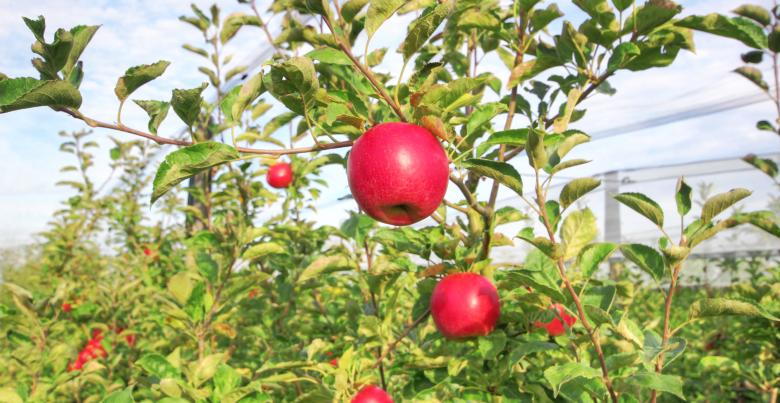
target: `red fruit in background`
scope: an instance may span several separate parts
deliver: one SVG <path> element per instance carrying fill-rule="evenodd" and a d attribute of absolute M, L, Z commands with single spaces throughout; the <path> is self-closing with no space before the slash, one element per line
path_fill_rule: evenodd
<path fill-rule="evenodd" d="M 329 361 L 329 363 L 334 367 L 338 367 L 338 359 L 336 358 L 334 358 Z"/>
<path fill-rule="evenodd" d="M 290 163 L 278 163 L 271 166 L 268 171 L 266 177 L 269 185 L 275 188 L 284 188 L 288 187 L 291 183 L 293 178 L 292 175 L 292 169 Z"/>
<path fill-rule="evenodd" d="M 379 221 L 394 225 L 408 225 L 419 221 L 429 216 L 439 207 L 446 192 L 449 174 L 449 161 L 440 143 L 429 131 L 419 126 L 407 123 L 393 122 L 377 125 L 366 132 L 355 142 L 349 155 L 347 172 L 350 189 L 357 203 L 364 212 Z"/>
<path fill-rule="evenodd" d="M 67 313 L 71 312 L 72 308 L 71 304 L 64 302 L 61 307 L 62 311 L 66 313 Z"/>
<path fill-rule="evenodd" d="M 382 389 L 376 386 L 371 385 L 363 388 L 355 395 L 351 401 L 353 403 L 393 403 L 392 398 Z"/>
<path fill-rule="evenodd" d="M 152 250 L 148 248 L 144 248 L 143 253 L 147 256 L 152 256 L 153 252 Z"/>
<path fill-rule="evenodd" d="M 259 290 L 257 289 L 253 289 L 249 291 L 248 296 L 249 299 L 255 298 L 259 293 Z"/>
<path fill-rule="evenodd" d="M 573 326 L 577 321 L 576 317 L 569 315 L 561 304 L 552 304 L 550 309 L 555 311 L 556 317 L 549 322 L 535 321 L 534 326 L 538 328 L 544 328 L 550 336 L 556 337 L 565 333 L 567 327 L 569 328 Z"/>
<path fill-rule="evenodd" d="M 436 326 L 442 335 L 450 339 L 461 339 L 487 335 L 492 331 L 500 315 L 500 307 L 499 298 L 495 286 L 483 276 L 473 273 L 458 273 L 447 276 L 436 285 L 431 298 L 431 312 Z"/>
<path fill-rule="evenodd" d="M 126 335 L 125 338 L 126 341 L 129 346 L 132 347 L 135 345 L 136 341 L 136 335 L 134 334 L 129 334 L 131 335 Z"/>

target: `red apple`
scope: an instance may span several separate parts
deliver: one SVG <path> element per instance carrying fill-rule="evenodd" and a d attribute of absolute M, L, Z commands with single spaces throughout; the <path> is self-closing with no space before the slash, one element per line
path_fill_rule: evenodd
<path fill-rule="evenodd" d="M 374 385 L 370 385 L 363 388 L 355 395 L 351 401 L 351 403 L 393 403 L 392 398 L 382 389 Z"/>
<path fill-rule="evenodd" d="M 329 363 L 334 367 L 338 367 L 338 359 L 336 358 L 334 358 L 329 361 Z"/>
<path fill-rule="evenodd" d="M 61 307 L 61 308 L 63 312 L 67 313 L 71 312 L 72 308 L 72 306 L 70 303 L 64 302 Z"/>
<path fill-rule="evenodd" d="M 544 328 L 550 336 L 556 337 L 565 333 L 566 329 L 571 327 L 576 323 L 577 319 L 567 313 L 563 305 L 557 303 L 552 305 L 550 309 L 555 311 L 556 317 L 549 322 L 544 322 L 538 321 L 534 322 L 534 326 L 538 328 Z"/>
<path fill-rule="evenodd" d="M 431 312 L 436 326 L 443 336 L 450 339 L 462 339 L 487 335 L 493 330 L 500 315 L 500 307 L 499 298 L 495 287 L 489 280 L 482 276 L 474 273 L 458 273 L 447 276 L 436 285 L 431 298 Z"/>
<path fill-rule="evenodd" d="M 289 186 L 293 179 L 292 174 L 292 169 L 290 163 L 278 163 L 271 166 L 268 170 L 266 177 L 269 185 L 275 188 L 285 188 Z"/>
<path fill-rule="evenodd" d="M 349 186 L 357 203 L 364 212 L 379 221 L 394 225 L 408 225 L 419 221 L 431 215 L 441 203 L 446 192 L 449 174 L 449 161 L 440 143 L 428 130 L 413 124 L 394 122 L 380 124 L 370 129 L 356 140 L 349 155 L 347 169 Z"/>
<path fill-rule="evenodd" d="M 143 252 L 144 254 L 145 255 L 149 257 L 152 256 L 153 252 L 150 248 L 144 248 Z"/>

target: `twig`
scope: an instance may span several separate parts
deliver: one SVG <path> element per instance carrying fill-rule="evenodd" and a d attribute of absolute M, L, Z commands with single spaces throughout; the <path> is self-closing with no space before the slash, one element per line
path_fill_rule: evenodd
<path fill-rule="evenodd" d="M 60 110 L 75 118 L 83 121 L 91 127 L 106 128 L 131 134 L 145 138 L 154 142 L 160 145 L 174 145 L 182 147 L 194 145 L 192 141 L 172 139 L 148 133 L 120 124 L 113 124 L 100 121 L 86 117 L 76 110 L 65 108 Z M 348 147 L 352 146 L 353 141 L 341 141 L 330 143 L 321 143 L 315 146 L 273 150 L 274 149 L 259 149 L 243 147 L 236 147 L 237 151 L 247 154 L 272 155 L 283 155 L 296 154 Z"/>
<path fill-rule="evenodd" d="M 419 317 L 403 331 L 401 335 L 388 345 L 387 348 L 377 360 L 372 368 L 375 368 L 381 365 L 383 360 L 389 355 L 404 338 L 408 336 L 411 331 L 422 323 L 427 318 L 430 313 L 430 307 Z"/>

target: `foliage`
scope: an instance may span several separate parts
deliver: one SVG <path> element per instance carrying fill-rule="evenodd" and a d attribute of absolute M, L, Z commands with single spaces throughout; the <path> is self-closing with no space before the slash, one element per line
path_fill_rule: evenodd
<path fill-rule="evenodd" d="M 209 82 L 191 89 L 173 89 L 170 100 L 132 100 L 149 114 L 148 133 L 121 124 L 121 107 L 137 88 L 162 76 L 169 62 L 130 67 L 114 88 L 120 104 L 115 125 L 82 115 L 79 86 L 83 78 L 81 54 L 98 28 L 83 26 L 56 31 L 52 42 L 46 42 L 44 17 L 24 20 L 35 38 L 33 63 L 41 79 L 0 77 L 0 113 L 44 105 L 95 126 L 145 138 L 119 142 L 109 151 L 119 186 L 96 185 L 90 172 L 97 146 L 86 131 L 67 134 L 60 150 L 74 155 L 76 164 L 62 168 L 74 193 L 56 214 L 32 257 L 4 269 L 0 309 L 1 400 L 13 401 L 161 401 L 166 402 L 347 401 L 364 385 L 378 384 L 398 401 L 623 401 L 763 398 L 777 392 L 780 370 L 777 353 L 780 280 L 776 261 L 748 263 L 750 277 L 720 289 L 682 284 L 695 247 L 720 232 L 746 223 L 778 237 L 780 228 L 771 213 L 733 210 L 751 192 L 740 188 L 709 197 L 700 208 L 692 208 L 690 187 L 681 179 L 675 192 L 676 218 L 642 193 L 622 193 L 614 198 L 658 226 L 659 240 L 655 245 L 598 243 L 595 215 L 579 203 L 601 183 L 592 177 L 571 180 L 556 199 L 549 191 L 556 174 L 589 161 L 565 156 L 591 137 L 572 127 L 586 113 L 581 104 L 593 94 L 615 92 L 607 81 L 613 76 L 668 66 L 682 50 L 693 50 L 692 28 L 733 38 L 755 48 L 776 51 L 776 16 L 745 6 L 733 18 L 720 15 L 677 17 L 683 8 L 670 1 L 575 1 L 578 11 L 565 19 L 557 5 L 524 0 L 500 8 L 498 1 L 275 0 L 267 11 L 282 18 L 282 32 L 273 39 L 255 2 L 247 0 L 247 12 L 223 16 L 215 5 L 205 12 L 196 6 L 182 20 L 203 34 L 205 48 L 184 45 L 211 65 L 198 68 Z M 450 181 L 462 193 L 462 200 L 446 201 L 432 217 L 437 225 L 390 228 L 356 211 L 337 228 L 314 222 L 327 168 L 344 169 L 346 158 L 335 149 L 347 147 L 369 127 L 392 119 L 418 123 L 440 138 L 451 161 Z M 498 287 L 502 316 L 492 334 L 467 341 L 446 341 L 428 317 L 431 291 L 443 275 L 465 271 L 483 274 Z M 240 84 L 227 89 L 229 79 L 245 71 L 222 54 L 223 47 L 242 30 L 265 34 L 276 50 L 274 58 Z M 412 20 L 398 50 L 411 74 L 395 77 L 374 71 L 388 50 L 371 48 L 370 39 L 393 14 Z M 284 193 L 267 189 L 260 178 L 281 154 L 292 163 L 294 182 Z M 493 246 L 518 246 L 522 240 L 531 248 L 521 263 L 492 261 Z M 171 107 L 187 128 L 187 139 L 163 137 L 156 132 Z M 479 59 L 486 54 L 496 55 L 507 67 L 504 75 L 479 70 Z M 518 195 L 516 206 L 495 209 L 500 185 Z M 160 149 L 154 143 L 179 147 L 165 156 L 156 173 L 149 170 Z M 521 221 L 528 226 L 511 239 L 496 228 Z M 101 354 L 68 369 L 85 345 Z M 523 153 L 533 174 L 526 184 L 515 166 Z M 677 240 L 667 234 L 668 222 L 680 222 Z M 367 37 L 364 54 L 353 53 L 359 36 Z M 477 193 L 482 178 L 491 186 L 488 196 Z M 601 276 L 599 267 L 610 264 L 613 276 Z M 551 336 L 542 323 L 560 323 Z M 217 94 L 214 102 L 206 101 L 206 90 Z M 753 70 L 739 72 L 757 82 Z M 278 132 L 288 127 L 289 140 Z"/>

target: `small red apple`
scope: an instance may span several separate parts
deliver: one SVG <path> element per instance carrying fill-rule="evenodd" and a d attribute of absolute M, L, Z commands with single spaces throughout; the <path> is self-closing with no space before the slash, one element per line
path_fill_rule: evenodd
<path fill-rule="evenodd" d="M 534 322 L 534 326 L 538 328 L 544 328 L 550 336 L 556 337 L 565 333 L 566 329 L 571 327 L 577 322 L 577 318 L 572 316 L 567 313 L 563 305 L 557 303 L 552 305 L 550 309 L 555 311 L 556 317 L 549 322 L 546 323 L 539 321 Z"/>
<path fill-rule="evenodd" d="M 393 403 L 392 398 L 382 389 L 374 385 L 370 385 L 363 388 L 355 395 L 351 401 L 351 403 Z"/>
<path fill-rule="evenodd" d="M 474 273 L 458 273 L 449 275 L 440 281 L 434 289 L 431 299 L 431 312 L 436 326 L 443 336 L 450 339 L 462 339 L 487 335 L 493 330 L 500 315 L 500 307 L 499 298 L 495 287 L 489 280 L 482 276 Z"/>
<path fill-rule="evenodd" d="M 289 186 L 293 178 L 291 165 L 288 163 L 276 163 L 269 168 L 266 177 L 269 185 L 275 188 L 285 188 Z"/>
<path fill-rule="evenodd" d="M 338 359 L 336 358 L 334 358 L 329 361 L 329 363 L 334 367 L 338 367 Z"/>
<path fill-rule="evenodd" d="M 431 215 L 441 203 L 446 192 L 449 174 L 449 162 L 447 156 L 438 140 L 425 128 L 409 123 L 393 122 L 380 124 L 370 129 L 356 140 L 349 155 L 347 171 L 349 184 L 352 194 L 360 208 L 376 220 L 393 225 L 408 225 L 419 221 Z"/>
<path fill-rule="evenodd" d="M 125 335 L 125 339 L 128 345 L 128 346 L 132 347 L 135 345 L 136 341 L 136 336 L 135 334 Z"/>
<path fill-rule="evenodd" d="M 145 256 L 150 257 L 153 255 L 153 251 L 149 248 L 144 248 L 143 252 Z"/>
<path fill-rule="evenodd" d="M 71 312 L 72 308 L 72 306 L 70 303 L 64 302 L 61 307 L 61 308 L 63 312 L 67 313 Z"/>

